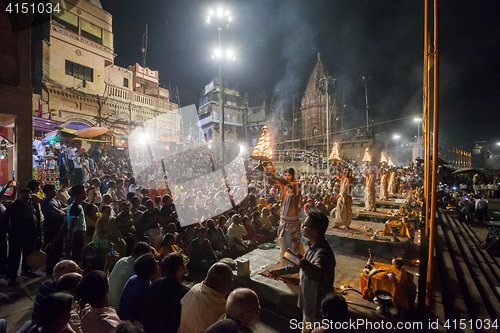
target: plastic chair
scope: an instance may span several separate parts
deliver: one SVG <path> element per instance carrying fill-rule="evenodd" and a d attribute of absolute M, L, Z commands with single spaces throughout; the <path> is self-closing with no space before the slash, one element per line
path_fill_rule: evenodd
<path fill-rule="evenodd" d="M 28 321 L 27 321 L 15 332 L 18 333 L 34 333 L 38 331 L 37 325 L 30 320 Z"/>
<path fill-rule="evenodd" d="M 7 329 L 7 321 L 4 319 L 0 319 L 0 333 L 6 333 Z"/>

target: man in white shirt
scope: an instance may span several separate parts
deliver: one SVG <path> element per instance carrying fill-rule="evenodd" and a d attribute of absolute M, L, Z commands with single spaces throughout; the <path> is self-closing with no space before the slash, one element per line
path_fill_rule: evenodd
<path fill-rule="evenodd" d="M 242 236 L 247 234 L 246 230 L 241 224 L 241 218 L 239 214 L 236 214 L 231 217 L 232 224 L 228 227 L 227 238 L 229 248 L 232 248 L 238 251 L 244 251 L 249 247 L 242 241 Z"/>
<path fill-rule="evenodd" d="M 74 183 L 75 185 L 79 185 L 83 183 L 83 175 L 82 166 L 83 162 L 82 159 L 82 155 L 78 155 L 73 161 L 74 171 Z"/>
<path fill-rule="evenodd" d="M 484 197 L 484 196 L 476 200 L 475 205 L 475 209 L 476 217 L 478 218 L 478 222 L 481 224 L 484 218 L 485 220 L 487 213 L 487 203 Z"/>
<path fill-rule="evenodd" d="M 197 196 L 195 200 L 195 207 L 201 209 L 205 207 L 205 202 L 206 204 L 207 197 L 203 195 L 204 194 L 200 191 L 198 191 L 197 194 Z"/>

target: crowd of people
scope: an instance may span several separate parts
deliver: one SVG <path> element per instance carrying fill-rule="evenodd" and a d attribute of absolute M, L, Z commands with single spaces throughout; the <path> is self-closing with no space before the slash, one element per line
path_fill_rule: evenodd
<path fill-rule="evenodd" d="M 299 304 L 304 313 L 304 320 L 311 322 L 320 319 L 321 300 L 333 290 L 335 257 L 324 237 L 330 215 L 335 218 L 335 227 L 350 225 L 350 202 L 353 195 L 365 196 L 366 210 L 372 207 L 375 195 L 385 200 L 390 193 L 406 193 L 422 185 L 422 168 L 336 168 L 331 175 L 296 173 L 289 169 L 283 178 L 256 173 L 251 165 L 239 165 L 228 169 L 224 179 L 199 179 L 203 174 L 215 171 L 218 162 L 196 150 L 188 156 L 169 157 L 136 177 L 132 173 L 132 163 L 121 155 L 117 159 L 109 158 L 110 153 L 102 150 L 88 154 L 71 146 L 58 152 L 60 186 L 35 180 L 30 180 L 22 190 L 9 181 L 0 194 L 0 200 L 8 188 L 13 188 L 10 205 L 0 205 L 0 274 L 6 276 L 11 286 L 17 285 L 20 264 L 22 276 L 29 278 L 32 274 L 26 260 L 32 252 L 43 250 L 46 254 L 45 272 L 50 279 L 39 290 L 33 313 L 33 321 L 45 332 L 141 332 L 229 332 L 229 327 L 237 327 L 240 332 L 251 332 L 251 327 L 259 318 L 260 308 L 258 295 L 248 289 L 236 289 L 231 292 L 233 271 L 223 258 L 235 258 L 265 243 L 273 243 L 278 238 L 282 249 L 291 249 L 303 257 L 298 266 L 290 266 L 282 260 L 280 269 L 270 272 L 273 277 L 302 270 Z M 485 208 L 479 199 L 474 203 L 476 214 L 484 214 Z M 324 300 L 341 307 L 345 304 L 331 295 Z M 313 244 L 306 250 L 302 241 L 302 233 Z M 472 201 L 461 198 L 461 202 L 468 208 Z M 189 289 L 185 285 L 186 280 L 196 284 Z M 343 321 L 349 315 L 348 314 L 335 317 Z M 88 170 L 80 175 L 79 165 Z M 176 179 L 168 178 L 174 173 L 180 176 Z M 318 279 L 325 283 L 320 286 L 316 283 Z M 182 211 L 194 212 L 186 216 Z M 444 194 L 443 202 L 450 199 Z"/>

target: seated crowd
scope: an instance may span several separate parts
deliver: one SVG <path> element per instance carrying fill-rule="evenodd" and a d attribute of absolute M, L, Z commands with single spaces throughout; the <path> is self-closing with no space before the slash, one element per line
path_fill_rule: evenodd
<path fill-rule="evenodd" d="M 19 285 L 19 264 L 24 278 L 32 277 L 31 269 L 26 262 L 26 257 L 35 250 L 43 250 L 47 255 L 46 273 L 51 279 L 43 283 L 38 293 L 31 318 L 43 332 L 110 332 L 126 321 L 141 323 L 145 332 L 202 332 L 226 313 L 226 298 L 232 288 L 232 271 L 229 266 L 218 262 L 222 258 L 239 256 L 265 241 L 274 241 L 278 219 L 271 217 L 271 207 L 264 208 L 243 206 L 205 221 L 182 227 L 176 215 L 171 194 L 137 188 L 132 192 L 118 196 L 118 192 L 128 181 L 105 176 L 108 181 L 104 188 L 98 178 L 90 179 L 87 185 L 70 185 L 68 179 L 62 179 L 60 188 L 34 180 L 28 182 L 27 187 L 20 190 L 17 198 L 2 213 L 0 239 L 8 250 L 0 254 L 0 274 L 5 274 L 11 286 Z M 140 329 L 138 325 L 127 325 L 121 330 Z M 184 285 L 187 280 L 191 284 L 201 281 L 190 289 Z M 193 313 L 199 313 L 200 321 L 193 320 Z M 152 199 L 148 194 L 161 194 Z"/>
<path fill-rule="evenodd" d="M 260 307 L 257 295 L 249 289 L 236 289 L 231 292 L 233 273 L 228 265 L 219 261 L 223 258 L 235 258 L 253 249 L 260 244 L 275 241 L 280 217 L 279 199 L 267 198 L 267 201 L 252 193 L 234 209 L 202 221 L 182 226 L 177 215 L 172 194 L 168 188 L 164 190 L 142 188 L 139 182 L 129 174 L 89 179 L 87 184 L 70 186 L 68 179 L 61 179 L 61 188 L 32 179 L 20 192 L 18 198 L 5 209 L 1 209 L 0 240 L 10 251 L 0 252 L 0 274 L 5 274 L 12 286 L 18 285 L 18 273 L 22 255 L 22 275 L 29 278 L 30 270 L 25 259 L 33 251 L 41 249 L 47 253 L 46 275 L 51 278 L 40 287 L 31 318 L 43 332 L 205 332 L 230 332 L 233 325 L 237 332 L 251 332 L 250 326 L 259 319 Z M 208 209 L 211 201 L 206 198 L 200 202 L 203 192 L 197 192 L 185 200 L 193 202 L 193 209 Z M 187 281 L 195 285 L 190 289 L 185 286 Z M 308 204 L 306 196 L 302 205 Z"/>

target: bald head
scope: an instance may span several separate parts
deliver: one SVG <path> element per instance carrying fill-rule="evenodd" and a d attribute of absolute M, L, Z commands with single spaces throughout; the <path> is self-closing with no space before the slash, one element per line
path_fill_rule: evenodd
<path fill-rule="evenodd" d="M 205 280 L 205 285 L 224 295 L 227 295 L 232 287 L 233 273 L 230 267 L 226 264 L 220 263 L 216 263 L 210 267 Z"/>
<path fill-rule="evenodd" d="M 55 265 L 53 271 L 53 277 L 56 282 L 61 276 L 65 274 L 74 272 L 78 273 L 82 273 L 82 271 L 79 267 L 74 261 L 70 260 L 62 260 Z"/>
<path fill-rule="evenodd" d="M 227 300 L 226 307 L 226 312 L 229 317 L 246 325 L 250 326 L 256 322 L 257 322 L 260 316 L 260 306 L 259 299 L 257 295 L 253 290 L 246 288 L 239 288 L 232 291 L 229 296 Z"/>

